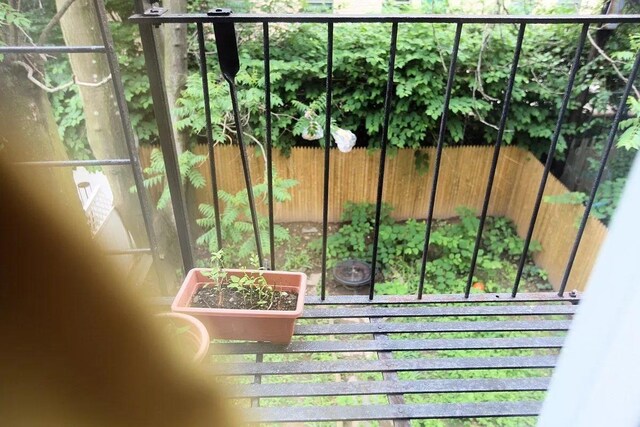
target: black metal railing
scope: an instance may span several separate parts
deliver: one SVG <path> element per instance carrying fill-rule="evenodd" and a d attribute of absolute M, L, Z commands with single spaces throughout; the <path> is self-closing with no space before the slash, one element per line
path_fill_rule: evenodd
<path fill-rule="evenodd" d="M 431 23 L 452 24 L 456 27 L 438 134 L 430 197 L 426 215 L 426 227 L 417 299 L 422 300 L 435 203 L 438 193 L 438 183 L 449 109 L 462 30 L 466 24 L 509 24 L 518 26 L 517 38 L 507 85 L 502 103 L 502 110 L 468 276 L 463 297 L 468 300 L 474 274 L 509 112 L 510 104 L 527 25 L 574 24 L 582 27 L 564 92 L 531 216 L 511 293 L 516 298 L 527 258 L 545 188 L 554 158 L 590 26 L 596 24 L 621 23 L 640 23 L 640 15 L 615 15 L 519 16 L 497 15 L 488 16 L 446 15 L 366 15 L 294 14 L 288 15 L 234 14 L 227 10 L 215 9 L 207 13 L 174 14 L 169 11 L 148 11 L 141 0 L 138 3 L 138 13 L 129 19 L 140 27 L 163 149 L 175 154 L 169 115 L 165 100 L 153 27 L 165 24 L 196 24 L 202 81 L 216 224 L 220 224 L 220 213 L 217 198 L 216 166 L 213 154 L 212 129 L 203 31 L 204 25 L 213 25 L 216 38 L 217 53 L 222 73 L 229 86 L 235 121 L 237 140 L 241 156 L 253 227 L 260 264 L 265 265 L 257 222 L 257 217 L 241 124 L 239 117 L 235 77 L 239 63 L 234 24 L 240 23 L 261 23 L 263 28 L 266 136 L 269 218 L 270 268 L 275 268 L 272 165 L 270 46 L 268 26 L 272 23 L 315 23 L 327 27 L 327 57 L 323 199 L 321 301 L 326 297 L 327 234 L 329 199 L 330 126 L 331 122 L 333 83 L 333 32 L 335 23 L 389 23 L 391 27 L 387 82 L 385 93 L 373 239 L 372 267 L 377 265 L 379 233 L 389 125 L 393 101 L 394 70 L 399 26 L 406 23 Z M 563 297 L 580 242 L 621 120 L 625 116 L 626 102 L 640 68 L 640 52 L 638 52 L 611 126 L 600 164 L 563 277 L 558 296 Z M 165 159 L 185 269 L 193 267 L 187 219 L 180 187 L 178 166 L 174 155 L 169 154 Z M 372 274 L 369 299 L 375 296 L 375 274 Z M 216 233 L 218 244 L 222 247 L 221 231 L 218 226 Z"/>

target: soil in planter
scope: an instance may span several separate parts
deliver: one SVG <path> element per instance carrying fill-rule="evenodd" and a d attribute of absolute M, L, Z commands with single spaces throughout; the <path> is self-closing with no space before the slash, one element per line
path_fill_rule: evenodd
<path fill-rule="evenodd" d="M 274 290 L 272 300 L 268 300 L 266 304 L 260 302 L 265 299 L 261 295 L 258 289 L 250 287 L 240 292 L 235 289 L 231 289 L 224 285 L 218 286 L 212 284 L 206 287 L 200 287 L 194 294 L 190 306 L 200 308 L 244 309 L 257 310 L 265 310 L 294 311 L 296 308 L 298 295 L 294 293 Z"/>

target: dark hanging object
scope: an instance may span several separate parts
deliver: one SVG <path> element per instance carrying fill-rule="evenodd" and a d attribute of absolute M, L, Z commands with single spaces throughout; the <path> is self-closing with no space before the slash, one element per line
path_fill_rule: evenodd
<path fill-rule="evenodd" d="M 239 70 L 239 57 L 236 37 L 235 28 L 233 23 L 223 23 L 214 23 L 214 31 L 219 61 L 222 73 L 227 81 L 233 81 Z M 223 11 L 215 14 L 220 15 L 227 15 L 232 12 L 227 9 L 213 9 Z"/>

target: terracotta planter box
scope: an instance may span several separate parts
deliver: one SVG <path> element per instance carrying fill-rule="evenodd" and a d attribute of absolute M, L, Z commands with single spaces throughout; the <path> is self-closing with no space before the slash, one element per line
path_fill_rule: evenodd
<path fill-rule="evenodd" d="M 191 300 L 195 292 L 205 283 L 211 283 L 211 279 L 202 274 L 208 269 L 191 269 L 187 275 L 172 304 L 172 311 L 186 314 L 196 317 L 205 325 L 211 337 L 223 339 L 238 340 L 263 341 L 285 344 L 290 343 L 293 333 L 295 320 L 302 315 L 307 278 L 304 273 L 257 270 L 246 270 L 224 269 L 228 276 L 262 275 L 270 285 L 275 285 L 276 290 L 294 293 L 298 295 L 296 309 L 292 311 L 264 310 L 214 309 L 190 307 Z"/>

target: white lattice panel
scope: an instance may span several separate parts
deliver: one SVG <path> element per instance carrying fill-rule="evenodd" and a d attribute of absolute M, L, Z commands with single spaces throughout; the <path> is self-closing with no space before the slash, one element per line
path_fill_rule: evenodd
<path fill-rule="evenodd" d="M 109 192 L 105 191 L 105 186 L 99 186 L 96 191 L 89 200 L 85 208 L 85 213 L 87 216 L 93 234 L 96 233 L 105 221 L 110 212 L 113 208 L 113 199 Z"/>

